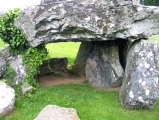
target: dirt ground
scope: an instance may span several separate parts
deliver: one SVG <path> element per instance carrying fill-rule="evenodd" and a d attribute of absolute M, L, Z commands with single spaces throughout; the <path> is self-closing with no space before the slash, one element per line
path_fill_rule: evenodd
<path fill-rule="evenodd" d="M 80 75 L 80 77 L 75 75 L 63 73 L 61 74 L 59 75 L 61 76 L 55 75 L 51 75 L 39 77 L 39 84 L 43 86 L 52 86 L 62 84 L 71 84 L 69 83 L 78 84 L 83 84 L 88 81 L 86 79 L 83 75 L 82 78 Z M 105 90 L 112 91 L 110 90 L 115 90 L 119 91 L 120 89 L 120 87 L 116 87 L 118 88 L 110 88 Z"/>
<path fill-rule="evenodd" d="M 85 77 L 71 76 L 62 76 L 58 77 L 54 75 L 49 75 L 51 76 L 44 76 L 39 78 L 39 81 L 40 85 L 45 86 L 50 86 L 62 84 L 67 84 L 71 83 L 76 84 L 85 84 L 83 83 L 87 80 L 86 79 Z"/>

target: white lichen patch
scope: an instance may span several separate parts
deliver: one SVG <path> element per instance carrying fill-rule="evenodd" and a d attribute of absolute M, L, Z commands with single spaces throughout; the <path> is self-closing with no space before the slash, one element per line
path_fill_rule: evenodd
<path fill-rule="evenodd" d="M 139 81 L 139 84 L 142 83 L 142 79 L 139 79 L 138 83 Z"/>
<path fill-rule="evenodd" d="M 139 96 L 138 99 L 140 102 L 144 102 L 143 98 L 141 97 L 143 96 Z"/>
<path fill-rule="evenodd" d="M 128 82 L 128 85 L 130 85 L 130 82 Z"/>
<path fill-rule="evenodd" d="M 152 68 L 150 68 L 151 73 L 153 71 L 155 70 Z"/>
<path fill-rule="evenodd" d="M 87 21 L 90 21 L 91 19 L 92 18 L 88 17 L 84 19 Z"/>
<path fill-rule="evenodd" d="M 146 90 L 145 94 L 148 95 L 150 94 L 150 90 L 146 89 Z"/>
<path fill-rule="evenodd" d="M 146 81 L 144 81 L 140 84 L 143 86 L 147 85 L 146 84 Z"/>
<path fill-rule="evenodd" d="M 152 51 L 150 52 L 148 52 L 147 55 L 148 58 L 151 58 L 153 55 Z"/>
<path fill-rule="evenodd" d="M 150 63 L 149 65 L 146 61 L 144 64 L 145 68 L 148 68 L 146 69 L 150 68 Z"/>
<path fill-rule="evenodd" d="M 96 22 L 101 19 L 97 16 L 95 16 L 95 20 Z"/>
<path fill-rule="evenodd" d="M 143 9 L 143 7 L 138 7 L 137 9 L 138 11 L 142 11 Z"/>
<path fill-rule="evenodd" d="M 142 67 L 144 65 L 141 63 L 139 63 L 139 66 Z"/>
<path fill-rule="evenodd" d="M 134 94 L 131 90 L 129 93 L 130 98 L 134 98 Z"/>

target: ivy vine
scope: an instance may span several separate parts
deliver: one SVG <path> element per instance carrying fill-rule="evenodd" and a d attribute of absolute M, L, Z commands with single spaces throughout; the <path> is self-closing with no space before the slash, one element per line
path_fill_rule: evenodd
<path fill-rule="evenodd" d="M 41 62 L 47 58 L 47 54 L 48 54 L 47 50 L 44 45 L 34 48 L 32 48 L 30 47 L 23 55 L 22 61 L 23 59 L 23 64 L 25 64 L 26 71 L 27 75 L 26 74 L 25 78 L 27 81 L 27 83 L 35 86 L 36 84 L 34 77 L 36 75 L 39 73 L 39 66 L 43 63 Z"/>
<path fill-rule="evenodd" d="M 44 45 L 42 45 L 38 47 L 34 48 L 31 47 L 27 41 L 27 39 L 26 35 L 21 33 L 20 29 L 14 26 L 14 22 L 18 16 L 20 11 L 20 9 L 16 8 L 16 9 L 8 11 L 5 16 L 0 16 L 0 37 L 4 42 L 9 44 L 10 46 L 10 53 L 13 55 L 17 55 L 22 54 L 23 65 L 25 66 L 26 75 L 25 77 L 25 81 L 29 84 L 35 86 L 36 82 L 35 81 L 34 76 L 38 74 L 39 70 L 39 66 L 43 63 L 41 62 L 46 59 L 48 54 L 47 50 Z"/>
<path fill-rule="evenodd" d="M 25 35 L 21 33 L 20 29 L 14 26 L 14 22 L 18 16 L 20 11 L 20 9 L 16 8 L 17 9 L 7 11 L 6 15 L 4 16 L 0 16 L 0 38 L 6 43 L 10 44 L 10 52 L 12 55 L 16 55 L 24 53 L 26 49 L 27 50 L 29 47 L 29 43 L 28 45 L 27 39 Z"/>

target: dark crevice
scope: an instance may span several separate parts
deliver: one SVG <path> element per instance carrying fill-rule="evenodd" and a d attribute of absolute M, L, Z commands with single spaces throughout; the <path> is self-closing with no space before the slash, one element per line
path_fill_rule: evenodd
<path fill-rule="evenodd" d="M 131 46 L 132 41 L 122 39 L 118 39 L 116 40 L 115 41 L 116 45 L 117 43 L 119 54 L 119 61 L 124 70 L 125 70 L 126 65 L 126 61 L 129 48 L 130 44 Z"/>

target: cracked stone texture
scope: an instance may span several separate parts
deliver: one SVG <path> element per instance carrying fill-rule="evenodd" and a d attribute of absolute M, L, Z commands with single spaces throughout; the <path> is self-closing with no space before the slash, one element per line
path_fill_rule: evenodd
<path fill-rule="evenodd" d="M 5 73 L 6 69 L 6 62 L 1 56 L 0 58 L 0 77 Z"/>
<path fill-rule="evenodd" d="M 7 62 L 9 63 L 11 68 L 13 68 L 15 72 L 14 77 L 13 83 L 18 84 L 20 80 L 21 81 L 22 81 L 26 80 L 24 79 L 26 75 L 25 68 L 25 67 L 22 62 L 22 55 L 18 55 L 16 56 L 12 56 L 9 58 L 8 58 Z"/>
<path fill-rule="evenodd" d="M 156 103 L 157 100 L 159 95 L 159 82 L 158 78 L 159 74 L 159 46 L 157 42 L 157 41 L 152 40 L 148 41 L 144 40 L 138 40 L 133 43 L 128 54 L 127 61 L 124 78 L 123 79 L 122 87 L 121 88 L 119 97 L 121 102 L 122 107 L 127 109 L 146 108 L 152 109 Z"/>
<path fill-rule="evenodd" d="M 94 42 L 82 42 L 78 51 L 74 64 L 72 70 L 73 68 L 73 73 L 77 74 L 79 76 L 85 76 L 85 69 L 87 60 L 92 52 L 94 47 Z"/>
<path fill-rule="evenodd" d="M 0 117 L 3 116 L 10 114 L 13 110 L 14 108 L 15 97 L 15 93 L 14 89 L 9 86 L 5 83 L 1 81 L 0 82 Z"/>
<path fill-rule="evenodd" d="M 45 0 L 41 2 L 41 5 L 28 8 L 21 12 L 17 20 L 15 21 L 15 25 L 19 27 L 23 33 L 27 34 L 27 39 L 29 43 L 33 48 L 41 44 L 46 44 L 51 42 L 72 41 L 97 41 L 114 40 L 117 38 L 125 39 L 140 38 L 146 38 L 154 34 L 159 34 L 159 7 L 145 6 L 139 4 L 139 0 L 131 0 L 134 2 L 130 2 L 130 0 Z"/>
<path fill-rule="evenodd" d="M 66 57 L 56 57 L 58 58 L 53 58 L 46 60 L 43 61 L 42 65 L 40 65 L 40 70 L 39 74 L 42 75 L 43 74 L 54 73 L 55 71 L 55 73 L 59 71 L 66 71 L 67 69 L 68 62 L 68 58 Z"/>
<path fill-rule="evenodd" d="M 106 89 L 112 87 L 117 87 L 121 86 L 123 75 L 123 69 L 119 61 L 118 47 L 115 43 L 114 41 L 108 41 L 99 43 L 97 42 L 94 46 L 94 48 L 91 54 L 87 60 L 85 72 L 86 74 L 86 78 L 92 86 L 99 88 Z"/>
<path fill-rule="evenodd" d="M 47 105 L 46 107 L 42 109 L 42 110 L 34 120 L 80 120 L 80 119 L 77 114 L 77 111 L 73 108 L 68 108 L 62 107 L 55 105 Z"/>
<path fill-rule="evenodd" d="M 2 48 L 0 50 L 0 57 L 1 57 L 6 60 L 10 57 L 11 57 L 11 55 L 9 49 L 9 44 L 6 45 Z"/>

